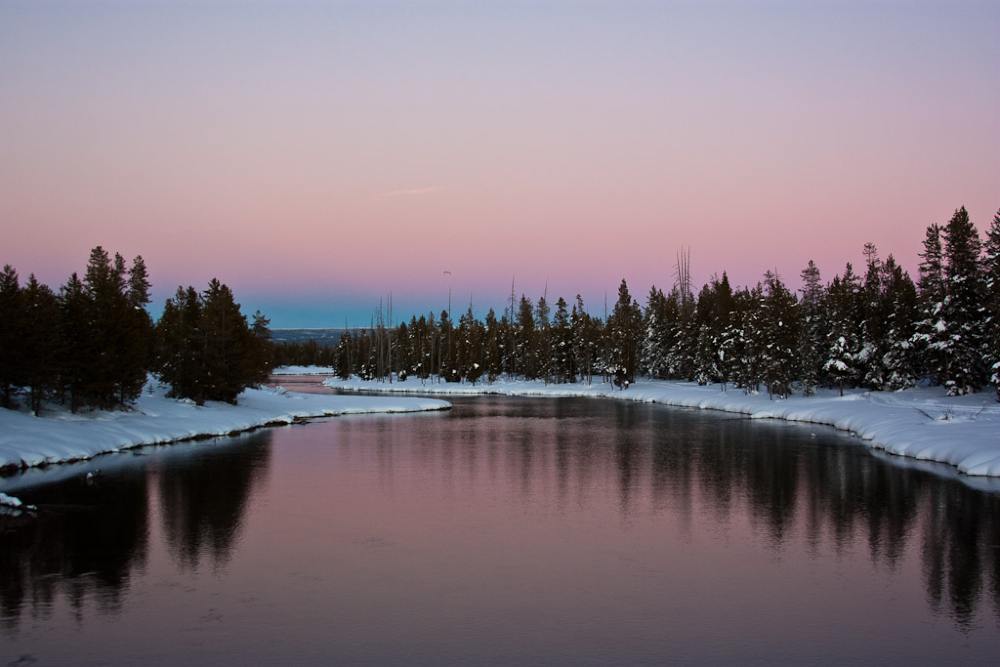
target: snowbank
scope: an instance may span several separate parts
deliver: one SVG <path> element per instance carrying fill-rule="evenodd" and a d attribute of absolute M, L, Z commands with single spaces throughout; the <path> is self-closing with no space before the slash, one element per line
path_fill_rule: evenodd
<path fill-rule="evenodd" d="M 305 366 L 299 365 L 291 365 L 273 368 L 270 375 L 334 375 L 336 372 L 334 367 L 309 365 Z"/>
<path fill-rule="evenodd" d="M 198 407 L 191 401 L 167 398 L 165 388 L 151 381 L 131 411 L 92 412 L 75 415 L 67 411 L 45 412 L 39 418 L 26 413 L 0 408 L 0 469 L 14 467 L 21 468 L 90 458 L 96 455 L 142 445 L 157 444 L 200 437 L 225 435 L 270 424 L 287 423 L 303 418 L 365 413 L 397 413 L 447 409 L 451 407 L 446 401 L 419 398 L 354 396 L 291 393 L 281 389 L 250 389 L 240 395 L 237 406 L 212 401 Z"/>
<path fill-rule="evenodd" d="M 557 397 L 604 397 L 745 414 L 752 418 L 769 418 L 828 425 L 855 434 L 872 447 L 897 455 L 949 464 L 968 475 L 1000 476 L 1000 406 L 989 393 L 959 397 L 946 397 L 943 389 L 915 389 L 891 393 L 855 391 L 840 397 L 836 391 L 821 391 L 814 397 L 797 396 L 782 400 L 772 400 L 766 395 L 748 395 L 738 388 L 722 392 L 718 385 L 702 386 L 693 383 L 641 380 L 623 392 L 606 383 L 547 385 L 539 381 L 500 381 L 490 384 L 454 384 L 409 380 L 392 384 L 330 378 L 323 383 L 331 388 L 355 391 L 399 392 L 429 395 L 494 395 Z"/>

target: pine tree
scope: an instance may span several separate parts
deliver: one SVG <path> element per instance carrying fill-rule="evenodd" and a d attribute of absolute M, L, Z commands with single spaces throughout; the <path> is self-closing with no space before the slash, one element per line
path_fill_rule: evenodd
<path fill-rule="evenodd" d="M 882 347 L 886 350 L 881 360 L 886 373 L 884 384 L 878 388 L 893 391 L 908 388 L 916 383 L 917 369 L 913 341 L 917 311 L 917 301 L 916 288 L 907 273 L 895 261 L 891 254 L 885 262 L 884 271 L 885 292 L 889 303 L 884 343 Z"/>
<path fill-rule="evenodd" d="M 641 367 L 646 374 L 654 378 L 666 378 L 669 373 L 669 355 L 671 344 L 671 323 L 668 315 L 666 297 L 662 291 L 654 286 L 650 289 L 643 318 L 643 333 Z"/>
<path fill-rule="evenodd" d="M 503 334 L 495 313 L 494 309 L 490 307 L 485 320 L 485 333 L 484 352 L 487 378 L 489 382 L 493 382 L 502 374 L 503 366 L 502 346 Z"/>
<path fill-rule="evenodd" d="M 560 296 L 556 304 L 556 311 L 551 330 L 551 348 L 549 365 L 552 375 L 552 380 L 557 383 L 564 383 L 575 382 L 576 378 L 575 361 L 573 351 L 573 331 L 567 302 Z"/>
<path fill-rule="evenodd" d="M 128 279 L 124 289 L 124 301 L 120 297 L 115 299 L 116 304 L 115 309 L 120 319 L 119 349 L 116 359 L 116 383 L 119 403 L 125 405 L 139 396 L 146 379 L 147 371 L 151 367 L 153 351 L 153 323 L 145 308 L 150 302 L 150 285 L 145 264 L 141 256 L 136 256 L 128 273 Z M 123 263 L 120 255 L 116 255 L 116 270 L 120 276 L 123 269 Z"/>
<path fill-rule="evenodd" d="M 271 340 L 270 319 L 257 309 L 253 314 L 250 329 L 252 336 L 249 352 L 247 356 L 247 373 L 248 381 L 251 386 L 258 386 L 268 380 L 274 364 L 273 355 L 273 347 Z M 332 365 L 321 360 L 319 365 Z M 405 340 L 405 324 L 404 327 L 404 335 L 399 338 Z"/>
<path fill-rule="evenodd" d="M 986 314 L 984 306 L 985 294 L 983 277 L 980 270 L 981 241 L 963 206 L 952 217 L 945 229 L 945 270 L 947 294 L 942 311 L 945 324 L 945 385 L 950 395 L 961 395 L 976 391 L 984 384 L 986 376 L 982 355 Z"/>
<path fill-rule="evenodd" d="M 535 357 L 537 365 L 537 375 L 547 382 L 551 381 L 552 371 L 551 366 L 552 356 L 550 322 L 550 310 L 545 294 L 538 300 L 535 311 L 536 316 L 535 329 L 536 333 L 535 340 Z"/>
<path fill-rule="evenodd" d="M 882 359 L 886 351 L 885 343 L 886 335 L 885 327 L 889 316 L 889 300 L 883 286 L 883 265 L 878 256 L 876 246 L 870 242 L 865 244 L 866 273 L 859 296 L 861 309 L 861 327 L 860 338 L 861 348 L 858 353 L 856 361 L 859 369 L 861 383 L 871 389 L 879 389 L 885 384 L 887 373 Z"/>
<path fill-rule="evenodd" d="M 22 292 L 22 302 L 24 315 L 22 337 L 22 359 L 24 374 L 22 380 L 29 390 L 30 410 L 37 415 L 41 408 L 42 400 L 51 392 L 57 390 L 59 374 L 59 346 L 60 310 L 59 303 L 55 295 L 47 286 L 40 284 L 32 273 Z"/>
<path fill-rule="evenodd" d="M 5 265 L 0 275 L 0 407 L 12 408 L 15 388 L 23 381 L 24 371 L 23 365 L 24 359 L 23 351 L 24 311 L 18 275 L 11 265 Z"/>
<path fill-rule="evenodd" d="M 571 313 L 571 322 L 574 365 L 581 379 L 591 384 L 594 367 L 595 343 L 592 333 L 593 325 L 590 315 L 586 312 L 581 295 L 577 294 Z"/>
<path fill-rule="evenodd" d="M 623 279 L 619 287 L 618 298 L 608 322 L 610 359 L 612 365 L 610 370 L 617 384 L 623 388 L 634 382 L 638 369 L 642 319 L 640 307 L 631 297 L 626 281 Z"/>
<path fill-rule="evenodd" d="M 522 295 L 519 305 L 516 324 L 514 328 L 515 332 L 515 353 L 517 360 L 517 370 L 524 378 L 529 380 L 537 378 L 536 336 L 534 310 L 531 302 L 526 296 Z"/>
<path fill-rule="evenodd" d="M 852 266 L 848 262 L 843 276 L 837 276 L 831 284 L 827 296 L 826 310 L 829 327 L 827 338 L 827 348 L 823 368 L 832 383 L 837 386 L 842 396 L 845 386 L 853 386 L 858 380 L 860 373 L 857 363 L 861 345 L 859 331 L 859 300 L 860 284 Z"/>
<path fill-rule="evenodd" d="M 798 346 L 798 355 L 800 366 L 800 378 L 804 396 L 812 396 L 821 381 L 824 345 L 826 334 L 826 325 L 823 315 L 824 288 L 821 282 L 820 269 L 810 259 L 805 269 L 800 273 L 803 283 L 800 310 L 802 317 Z"/>
<path fill-rule="evenodd" d="M 987 297 L 986 304 L 988 315 L 986 322 L 986 342 L 983 363 L 990 373 L 990 381 L 994 388 L 999 402 L 1000 400 L 1000 210 L 998 210 L 988 231 L 984 249 L 983 266 L 984 281 Z"/>
<path fill-rule="evenodd" d="M 784 398 L 790 395 L 792 383 L 798 378 L 800 368 L 797 350 L 797 345 L 800 338 L 800 317 L 796 298 L 784 285 L 776 274 L 768 272 L 765 276 L 762 310 L 763 333 L 761 343 L 763 362 L 762 376 L 770 395 Z"/>
<path fill-rule="evenodd" d="M 230 289 L 213 277 L 203 295 L 202 320 L 206 352 L 202 374 L 205 399 L 223 401 L 235 404 L 238 396 L 243 390 L 255 383 L 254 373 L 248 367 L 247 359 L 252 359 L 255 354 L 253 339 L 245 318 L 241 313 Z"/>
<path fill-rule="evenodd" d="M 97 343 L 90 335 L 90 318 L 91 304 L 82 282 L 74 272 L 61 289 L 59 301 L 61 310 L 59 340 L 60 372 L 62 391 L 68 393 L 70 409 L 74 413 L 83 405 L 86 391 L 87 371 Z"/>
<path fill-rule="evenodd" d="M 736 384 L 749 394 L 755 394 L 759 392 L 764 372 L 764 351 L 766 347 L 766 334 L 763 286 L 759 283 L 751 290 L 745 290 L 737 294 L 736 305 L 734 309 L 735 316 L 728 336 L 729 340 L 728 345 L 732 355 L 732 376 Z"/>
<path fill-rule="evenodd" d="M 695 374 L 694 381 L 701 385 L 706 385 L 715 381 L 721 376 L 719 369 L 719 348 L 711 327 L 708 323 L 704 323 L 699 326 L 695 351 Z"/>
<path fill-rule="evenodd" d="M 336 368 L 338 377 L 343 380 L 348 380 L 353 373 L 353 369 L 351 361 L 351 355 L 352 341 L 350 333 L 345 331 L 338 342 L 336 349 Z"/>
<path fill-rule="evenodd" d="M 944 382 L 945 366 L 943 349 L 947 346 L 946 327 L 943 318 L 943 311 L 946 292 L 942 243 L 942 229 L 937 223 L 927 226 L 919 268 L 918 292 L 919 296 L 919 318 L 913 340 L 920 361 L 918 373 L 938 385 Z"/>

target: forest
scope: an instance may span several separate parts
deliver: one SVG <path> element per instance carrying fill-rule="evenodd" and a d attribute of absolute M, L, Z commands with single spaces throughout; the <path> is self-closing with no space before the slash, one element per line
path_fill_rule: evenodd
<path fill-rule="evenodd" d="M 127 408 L 141 392 L 150 372 L 171 387 L 171 395 L 201 404 L 210 399 L 235 403 L 243 389 L 265 382 L 274 365 L 309 364 L 332 366 L 340 376 L 392 382 L 415 379 L 475 383 L 505 378 L 539 379 L 553 383 L 609 381 L 624 390 L 638 378 L 679 379 L 783 397 L 795 392 L 810 396 L 819 387 L 896 391 L 920 384 L 941 385 L 953 396 L 992 387 L 1000 401 L 1000 211 L 982 239 L 963 206 L 944 225 L 932 224 L 926 229 L 916 283 L 890 254 L 883 259 L 872 243 L 864 245 L 862 271 L 848 264 L 826 284 L 812 260 L 801 270 L 801 286 L 792 289 L 772 271 L 753 287 L 733 287 L 724 271 L 694 293 L 687 256 L 679 255 L 670 291 L 651 286 L 642 307 L 622 279 L 614 306 L 600 318 L 589 311 L 578 294 L 573 301 L 512 295 L 499 317 L 493 308 L 477 319 L 471 304 L 454 322 L 449 310 L 387 325 L 380 307 L 371 327 L 344 334 L 336 345 L 272 343 L 268 319 L 258 311 L 248 323 L 229 288 L 214 278 L 203 292 L 179 286 L 155 324 L 148 313 L 151 285 L 141 255 L 128 266 L 122 257 L 94 247 L 82 278 L 74 272 L 57 293 L 30 276 L 22 286 L 15 268 L 6 265 L 0 275 L 0 406 L 12 408 L 21 394 L 36 414 L 46 399 L 66 404 L 71 410 Z"/>
<path fill-rule="evenodd" d="M 367 380 L 402 381 L 412 378 L 454 382 L 488 382 L 501 377 L 545 380 L 552 383 L 591 382 L 595 376 L 626 389 L 639 376 L 713 383 L 784 398 L 794 392 L 810 396 L 818 387 L 899 390 L 920 384 L 943 385 L 952 396 L 973 392 L 992 385 L 1000 401 L 1000 211 L 982 239 L 963 206 L 944 225 L 932 224 L 926 228 L 916 284 L 891 254 L 882 259 L 873 243 L 864 245 L 862 271 L 849 264 L 825 284 L 818 267 L 810 260 L 801 272 L 801 286 L 792 288 L 770 271 L 753 287 L 733 287 L 724 271 L 694 294 L 685 256 L 678 257 L 673 287 L 667 292 L 652 286 L 642 308 L 623 279 L 611 312 L 600 318 L 588 311 L 579 295 L 570 303 L 563 299 L 512 297 L 499 316 L 492 308 L 479 320 L 470 305 L 456 323 L 448 311 L 413 318 L 394 327 L 384 325 L 381 309 L 374 314 L 372 327 L 343 336 L 336 347 L 299 343 L 274 346 L 275 363 L 332 366 L 343 379 L 355 375 Z"/>
<path fill-rule="evenodd" d="M 18 396 L 25 393 L 30 410 L 37 415 L 46 399 L 67 405 L 74 413 L 82 408 L 108 409 L 127 408 L 140 394 L 151 372 L 171 387 L 171 395 L 203 404 L 207 399 L 235 403 L 240 392 L 267 379 L 271 366 L 268 321 L 258 312 L 249 326 L 229 288 L 214 278 L 201 294 L 192 287 L 178 289 L 175 296 L 167 300 L 161 317 L 155 325 L 148 313 L 151 287 L 144 259 L 138 255 L 128 268 L 124 259 L 98 246 L 92 250 L 83 278 L 74 272 L 57 293 L 31 275 L 22 287 L 16 270 L 7 264 L 0 275 L 0 407 L 14 407 Z"/>

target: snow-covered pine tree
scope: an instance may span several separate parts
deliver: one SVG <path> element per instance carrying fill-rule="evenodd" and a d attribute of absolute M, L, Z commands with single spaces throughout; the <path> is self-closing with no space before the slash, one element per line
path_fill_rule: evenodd
<path fill-rule="evenodd" d="M 961 207 L 953 216 L 945 228 L 945 271 L 947 294 L 943 309 L 946 340 L 944 366 L 945 373 L 944 382 L 950 395 L 961 395 L 976 391 L 985 384 L 986 376 L 982 355 L 986 314 L 984 301 L 986 295 L 980 263 L 981 243 L 978 233 L 971 221 L 965 208 Z"/>
<path fill-rule="evenodd" d="M 984 354 L 984 366 L 988 369 L 991 383 L 994 387 L 999 402 L 1000 400 L 1000 210 L 998 210 L 988 231 L 984 246 L 983 270 L 987 301 L 988 317 L 986 321 L 986 342 Z"/>
<path fill-rule="evenodd" d="M 860 375 L 857 363 L 860 347 L 858 304 L 860 285 L 852 266 L 849 262 L 845 268 L 844 275 L 835 277 L 828 290 L 825 308 L 829 325 L 825 357 L 823 368 L 832 383 L 837 386 L 842 396 L 845 386 L 854 386 Z"/>
<path fill-rule="evenodd" d="M 734 341 L 734 355 L 733 359 L 734 369 L 733 377 L 737 385 L 750 395 L 760 392 L 760 385 L 763 380 L 764 354 L 766 343 L 766 334 L 763 286 L 759 282 L 754 288 L 743 293 L 742 303 L 738 303 L 737 311 L 740 315 L 737 327 L 733 329 Z"/>
<path fill-rule="evenodd" d="M 857 357 L 857 362 L 861 384 L 871 389 L 879 389 L 884 385 L 887 373 L 883 363 L 883 356 L 886 350 L 884 346 L 889 302 L 888 295 L 883 286 L 884 271 L 874 243 L 869 242 L 864 245 L 864 254 L 866 262 L 866 274 L 859 294 L 861 323 L 860 339 L 861 347 Z"/>
<path fill-rule="evenodd" d="M 515 330 L 515 350 L 518 372 L 526 379 L 537 379 L 536 335 L 534 309 L 531 300 L 522 294 L 518 309 Z"/>
<path fill-rule="evenodd" d="M 650 288 L 643 319 L 643 334 L 641 368 L 644 373 L 653 378 L 664 378 L 668 376 L 668 358 L 670 339 L 670 324 L 667 312 L 666 296 L 655 285 Z"/>
<path fill-rule="evenodd" d="M 694 361 L 695 369 L 694 381 L 701 385 L 706 385 L 715 381 L 720 377 L 719 366 L 718 344 L 710 324 L 704 323 L 698 327 Z"/>
<path fill-rule="evenodd" d="M 918 317 L 913 338 L 918 366 L 918 374 L 936 384 L 943 384 L 945 372 L 943 348 L 947 346 L 945 335 L 946 328 L 943 318 L 943 310 L 946 291 L 942 242 L 942 227 L 933 222 L 926 230 L 919 268 L 918 291 L 919 300 Z"/>
<path fill-rule="evenodd" d="M 610 359 L 612 366 L 609 370 L 619 384 L 624 382 L 631 383 L 635 381 L 638 368 L 640 342 L 642 338 L 642 316 L 640 307 L 630 295 L 626 281 L 623 279 L 619 287 L 617 300 L 607 325 L 609 338 Z"/>
<path fill-rule="evenodd" d="M 760 345 L 762 360 L 762 378 L 766 385 L 770 395 L 784 398 L 790 395 L 792 383 L 798 378 L 800 367 L 797 350 L 800 333 L 800 316 L 796 298 L 784 285 L 777 275 L 769 271 L 765 275 L 763 300 L 761 304 L 762 326 Z"/>
<path fill-rule="evenodd" d="M 550 360 L 549 366 L 552 380 L 557 383 L 564 383 L 575 382 L 576 378 L 575 361 L 573 351 L 573 331 L 567 304 L 563 298 L 559 297 L 556 304 L 556 310 L 551 329 Z"/>
<path fill-rule="evenodd" d="M 817 386 L 821 383 L 824 346 L 827 328 L 824 316 L 823 302 L 824 298 L 824 288 L 821 282 L 820 271 L 812 259 L 800 273 L 804 287 L 800 289 L 802 296 L 800 303 L 801 323 L 799 339 L 797 343 L 802 391 L 805 396 L 813 395 Z"/>
<path fill-rule="evenodd" d="M 580 378 L 589 384 L 592 380 L 593 364 L 593 357 L 592 342 L 589 334 L 590 326 L 590 318 L 584 307 L 582 296 L 577 294 L 571 313 L 572 352 L 574 359 L 574 366 Z"/>
<path fill-rule="evenodd" d="M 885 370 L 885 380 L 879 388 L 893 391 L 907 388 L 915 385 L 917 372 L 914 351 L 913 338 L 917 313 L 917 300 L 916 289 L 908 274 L 895 261 L 891 254 L 885 262 L 883 266 L 885 290 L 889 305 L 886 319 L 882 363 Z"/>
<path fill-rule="evenodd" d="M 537 301 L 535 312 L 536 316 L 535 329 L 536 333 L 535 342 L 536 347 L 535 356 L 537 363 L 537 375 L 547 383 L 551 381 L 551 363 L 552 359 L 551 338 L 550 308 L 545 293 Z"/>
<path fill-rule="evenodd" d="M 490 383 L 494 381 L 502 374 L 501 335 L 501 330 L 494 309 L 490 307 L 485 319 L 485 330 L 484 353 L 487 379 Z"/>

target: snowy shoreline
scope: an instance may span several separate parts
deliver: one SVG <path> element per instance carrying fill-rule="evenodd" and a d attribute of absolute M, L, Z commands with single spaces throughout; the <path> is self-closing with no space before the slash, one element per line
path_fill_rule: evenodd
<path fill-rule="evenodd" d="M 447 401 L 406 397 L 373 397 L 294 393 L 280 389 L 249 389 L 240 395 L 237 406 L 213 401 L 199 407 L 190 401 L 168 398 L 164 387 L 150 381 L 130 411 L 99 411 L 77 414 L 58 408 L 44 411 L 39 418 L 22 411 L 0 409 L 0 472 L 12 472 L 34 467 L 84 460 L 99 455 L 136 447 L 235 434 L 266 426 L 288 424 L 303 419 L 353 414 L 400 413 L 446 410 L 452 407 Z"/>
<path fill-rule="evenodd" d="M 1000 477 L 1000 406 L 989 392 L 959 397 L 947 397 L 941 388 L 912 389 L 899 392 L 849 391 L 842 398 L 836 391 L 822 390 L 812 397 L 795 396 L 785 399 L 771 399 L 766 395 L 748 395 L 739 389 L 721 390 L 718 385 L 700 386 L 694 383 L 651 380 L 640 380 L 623 392 L 606 383 L 557 385 L 534 381 L 500 381 L 490 384 L 455 384 L 410 380 L 392 383 L 329 378 L 323 382 L 327 387 L 345 391 L 457 396 L 494 395 L 529 397 L 579 397 L 610 398 L 743 414 L 753 419 L 776 419 L 830 426 L 857 436 L 869 447 L 902 457 L 951 465 L 964 475 Z"/>

